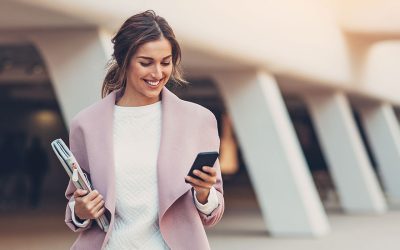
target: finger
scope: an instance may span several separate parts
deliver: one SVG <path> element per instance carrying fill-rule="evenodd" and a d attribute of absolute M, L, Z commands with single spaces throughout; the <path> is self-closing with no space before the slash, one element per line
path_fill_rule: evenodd
<path fill-rule="evenodd" d="M 212 185 L 208 183 L 189 176 L 188 177 L 187 175 L 185 179 L 190 182 L 190 183 L 203 188 L 207 188 L 210 189 Z"/>
<path fill-rule="evenodd" d="M 89 192 L 87 190 L 79 189 L 78 189 L 74 192 L 73 196 L 74 194 L 74 198 L 76 198 L 84 196 Z"/>
<path fill-rule="evenodd" d="M 212 176 L 216 176 L 217 174 L 216 169 L 215 169 L 212 167 L 207 166 L 203 166 L 202 170 L 207 173 L 208 173 Z"/>
<path fill-rule="evenodd" d="M 194 170 L 193 173 L 195 175 L 199 177 L 204 181 L 210 184 L 215 184 L 216 182 L 216 178 L 208 174 L 198 170 Z"/>
<path fill-rule="evenodd" d="M 96 213 L 103 207 L 105 203 L 104 200 L 101 200 L 97 205 L 93 207 L 92 211 L 95 213 Z"/>
<path fill-rule="evenodd" d="M 103 199 L 102 195 L 99 194 L 98 196 L 91 201 L 90 201 L 94 206 L 100 203 Z"/>
<path fill-rule="evenodd" d="M 100 193 L 96 190 L 92 190 L 85 198 L 88 200 L 86 201 L 91 201 L 95 199 L 99 194 Z"/>
<path fill-rule="evenodd" d="M 103 208 L 102 208 L 94 215 L 94 219 L 95 217 L 96 219 L 100 217 L 100 216 L 104 214 L 105 210 L 104 206 Z"/>

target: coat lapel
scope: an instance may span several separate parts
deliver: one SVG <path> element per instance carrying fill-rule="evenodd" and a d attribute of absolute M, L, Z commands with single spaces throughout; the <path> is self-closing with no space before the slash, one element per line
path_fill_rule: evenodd
<path fill-rule="evenodd" d="M 113 143 L 113 121 L 114 107 L 116 96 L 116 92 L 114 91 L 104 98 L 97 106 L 96 116 L 91 127 L 92 131 L 88 131 L 95 137 L 91 139 L 94 142 L 90 144 L 94 150 L 92 162 L 93 167 L 95 167 L 95 171 L 91 171 L 91 177 L 96 188 L 105 198 L 105 206 L 112 215 L 115 211 L 115 173 Z"/>
<path fill-rule="evenodd" d="M 181 100 L 164 86 L 162 93 L 162 121 L 161 138 L 157 164 L 158 173 L 159 209 L 159 219 L 161 220 L 163 216 L 170 206 L 182 195 L 192 188 L 190 185 L 185 183 L 184 178 L 188 172 L 186 155 L 183 150 L 182 136 L 181 131 L 185 129 L 188 124 L 180 123 L 179 117 L 183 116 L 185 111 L 180 104 Z"/>
<path fill-rule="evenodd" d="M 96 184 L 95 188 L 105 197 L 105 207 L 110 212 L 111 216 L 109 231 L 107 232 L 103 241 L 101 249 L 104 249 L 105 245 L 110 237 L 114 222 L 115 206 L 116 197 L 115 196 L 115 171 L 114 158 L 113 131 L 114 109 L 115 101 L 120 92 L 114 91 L 100 101 L 96 114 L 97 119 L 93 119 L 95 122 L 91 128 L 96 131 L 90 131 L 96 134 L 94 140 L 93 148 L 96 148 L 93 161 L 93 166 L 96 167 L 96 171 L 92 171 L 91 179 L 92 178 Z"/>

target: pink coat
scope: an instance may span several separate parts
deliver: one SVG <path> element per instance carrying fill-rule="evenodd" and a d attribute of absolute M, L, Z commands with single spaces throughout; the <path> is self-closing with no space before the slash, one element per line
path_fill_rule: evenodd
<path fill-rule="evenodd" d="M 193 199 L 191 188 L 184 180 L 197 153 L 205 151 L 219 151 L 219 138 L 215 116 L 208 110 L 199 105 L 182 100 L 164 87 L 161 93 L 162 100 L 162 123 L 161 140 L 157 164 L 159 203 L 159 225 L 163 238 L 171 249 L 197 249 L 202 250 L 210 248 L 204 228 L 215 225 L 222 217 L 224 210 L 224 203 L 222 183 L 219 162 L 214 165 L 218 173 L 218 180 L 215 186 L 220 205 L 208 216 L 203 214 L 196 209 Z M 67 225 L 75 232 L 79 232 L 78 238 L 70 249 L 103 249 L 113 229 L 115 210 L 115 183 L 112 134 L 113 122 L 113 111 L 117 93 L 114 91 L 106 97 L 82 111 L 72 120 L 70 128 L 70 148 L 82 168 L 88 173 L 93 185 L 104 198 L 107 215 L 111 217 L 108 233 L 103 232 L 96 224 L 91 222 L 86 228 L 78 228 L 73 224 L 69 207 L 67 205 L 65 220 Z M 70 182 L 66 191 L 66 197 L 69 201 L 76 187 Z M 140 152 L 131 152 L 133 157 Z"/>

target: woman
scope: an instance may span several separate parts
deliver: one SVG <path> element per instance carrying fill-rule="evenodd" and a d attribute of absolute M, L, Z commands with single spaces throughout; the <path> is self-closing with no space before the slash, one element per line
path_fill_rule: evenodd
<path fill-rule="evenodd" d="M 164 86 L 169 80 L 184 85 L 179 65 L 181 53 L 173 32 L 167 22 L 152 11 L 147 11 L 131 17 L 125 22 L 112 40 L 114 47 L 113 60 L 103 83 L 102 92 L 103 99 L 82 111 L 72 121 L 70 127 L 70 147 L 81 167 L 88 175 L 96 190 L 89 193 L 76 188 L 70 182 L 65 194 L 69 201 L 66 211 L 66 223 L 75 232 L 81 232 L 71 249 L 210 249 L 203 226 L 213 226 L 221 219 L 224 209 L 224 203 L 221 174 L 218 159 L 214 166 L 204 166 L 202 171 L 194 172 L 200 179 L 190 178 L 187 174 L 197 154 L 208 151 L 219 151 L 219 140 L 216 119 L 212 113 L 199 105 L 181 100 Z M 92 221 L 105 213 L 110 220 L 110 226 L 106 234 Z"/>

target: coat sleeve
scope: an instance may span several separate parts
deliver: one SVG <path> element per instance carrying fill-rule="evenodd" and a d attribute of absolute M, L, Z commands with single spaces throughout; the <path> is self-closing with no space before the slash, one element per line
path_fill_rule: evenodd
<path fill-rule="evenodd" d="M 223 184 L 220 166 L 219 160 L 218 158 L 214 166 L 217 172 L 217 181 L 214 187 L 216 190 L 219 205 L 211 214 L 207 215 L 199 211 L 198 212 L 203 224 L 206 228 L 211 227 L 215 225 L 220 221 L 222 217 L 224 212 L 224 207 Z M 211 133 L 210 131 L 211 136 L 210 141 L 211 139 L 212 146 L 215 150 L 219 152 L 220 142 L 218 131 L 217 122 L 215 117 L 210 111 L 210 115 Z"/>
<path fill-rule="evenodd" d="M 88 174 L 90 174 L 88 166 L 87 154 L 82 128 L 78 124 L 76 120 L 73 120 L 70 127 L 69 142 L 71 152 L 73 153 L 76 159 L 83 171 L 84 171 Z M 65 216 L 65 222 L 70 229 L 74 232 L 79 232 L 84 231 L 88 229 L 92 226 L 93 221 L 91 219 L 89 224 L 85 227 L 78 227 L 73 223 L 71 210 L 67 202 Z M 76 189 L 76 188 L 70 179 L 66 190 L 65 195 L 69 203 Z"/>

